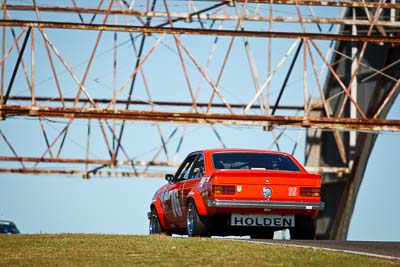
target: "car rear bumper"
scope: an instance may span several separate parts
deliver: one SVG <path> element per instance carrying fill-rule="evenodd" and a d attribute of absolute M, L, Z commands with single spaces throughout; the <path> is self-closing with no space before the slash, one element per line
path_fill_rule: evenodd
<path fill-rule="evenodd" d="M 215 208 L 258 208 L 274 210 L 274 209 L 305 210 L 323 210 L 325 206 L 325 203 L 321 201 L 319 202 L 279 202 L 267 201 L 235 200 L 220 200 L 212 199 L 207 201 L 208 207 Z"/>

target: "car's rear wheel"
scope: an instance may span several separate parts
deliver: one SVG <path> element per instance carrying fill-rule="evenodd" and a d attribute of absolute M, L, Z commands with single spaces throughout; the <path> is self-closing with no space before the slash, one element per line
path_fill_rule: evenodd
<path fill-rule="evenodd" d="M 189 200 L 187 207 L 187 216 L 186 223 L 187 233 L 188 237 L 203 236 L 207 236 L 207 228 L 205 223 L 203 222 L 198 213 L 194 202 L 193 200 Z"/>
<path fill-rule="evenodd" d="M 150 219 L 149 226 L 149 233 L 150 235 L 155 234 L 159 234 L 163 233 L 163 229 L 162 229 L 158 215 L 156 209 L 153 207 L 152 206 L 150 216 L 149 221 Z"/>
<path fill-rule="evenodd" d="M 297 219 L 295 228 L 291 229 L 290 232 L 291 239 L 298 239 L 311 240 L 315 239 L 315 235 L 316 227 L 315 221 L 310 218 L 306 217 L 299 217 L 301 218 Z"/>

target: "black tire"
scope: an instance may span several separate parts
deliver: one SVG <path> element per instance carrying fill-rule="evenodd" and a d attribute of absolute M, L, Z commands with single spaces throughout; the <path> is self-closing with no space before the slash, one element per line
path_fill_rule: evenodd
<path fill-rule="evenodd" d="M 155 208 L 153 207 L 152 206 L 149 221 L 149 234 L 151 235 L 156 234 L 160 234 L 164 232 L 161 226 L 157 212 Z"/>
<path fill-rule="evenodd" d="M 265 230 L 263 231 L 261 230 L 255 233 L 252 233 L 250 236 L 251 239 L 273 239 L 274 233 L 274 231 L 267 231 L 269 230 L 265 231 Z"/>
<path fill-rule="evenodd" d="M 204 236 L 208 236 L 207 233 L 207 228 L 205 223 L 203 222 L 198 213 L 194 202 L 193 200 L 189 200 L 187 207 L 187 212 L 186 225 L 188 238 L 189 237 Z"/>
<path fill-rule="evenodd" d="M 306 217 L 302 217 L 304 218 L 300 218 L 296 221 L 296 225 L 295 228 L 291 229 L 290 232 L 291 239 L 296 239 L 311 240 L 315 239 L 316 226 L 315 222 L 316 221 Z"/>

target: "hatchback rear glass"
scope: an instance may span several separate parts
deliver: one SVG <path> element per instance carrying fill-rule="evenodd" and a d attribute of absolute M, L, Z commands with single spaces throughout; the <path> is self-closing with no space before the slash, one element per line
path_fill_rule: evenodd
<path fill-rule="evenodd" d="M 269 153 L 238 152 L 230 152 L 228 153 L 216 153 L 212 156 L 214 168 L 217 169 L 232 169 L 255 170 L 266 170 L 289 171 L 297 172 L 301 171 L 295 162 L 286 155 Z"/>

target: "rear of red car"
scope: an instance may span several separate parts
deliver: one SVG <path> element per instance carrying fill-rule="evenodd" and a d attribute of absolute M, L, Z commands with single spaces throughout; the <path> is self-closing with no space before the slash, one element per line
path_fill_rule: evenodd
<path fill-rule="evenodd" d="M 206 207 L 206 212 L 203 216 L 207 217 L 207 222 L 210 228 L 218 234 L 249 234 L 254 237 L 261 237 L 268 238 L 272 237 L 274 231 L 286 228 L 291 229 L 291 238 L 313 239 L 315 234 L 315 219 L 319 210 L 324 209 L 324 203 L 320 201 L 320 176 L 316 174 L 309 174 L 291 155 L 275 152 L 230 151 L 212 153 L 209 158 L 213 171 L 211 177 L 203 180 L 202 189 L 202 200 Z"/>

